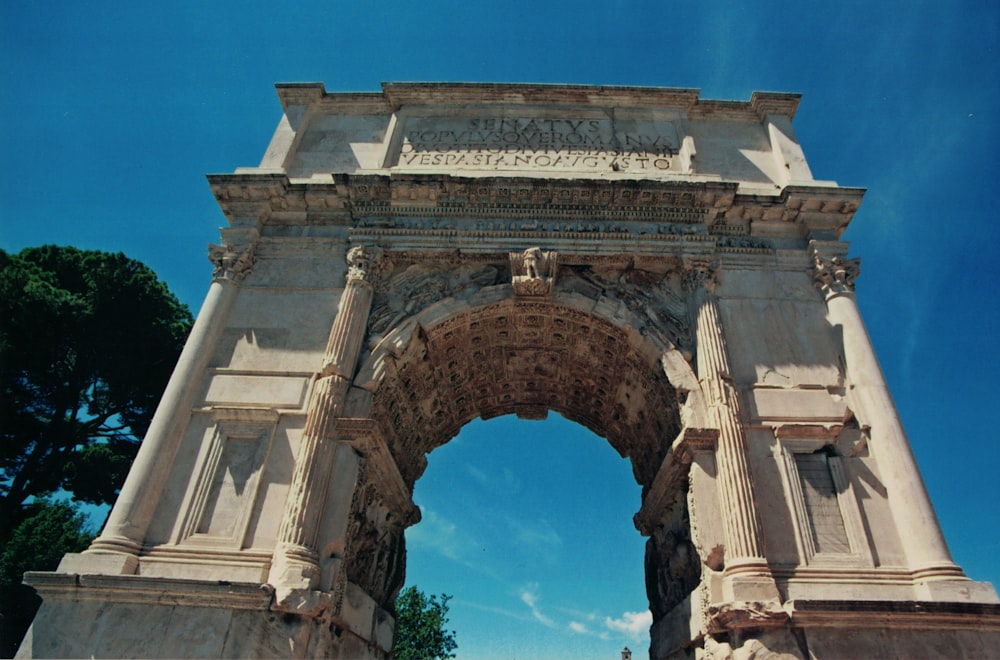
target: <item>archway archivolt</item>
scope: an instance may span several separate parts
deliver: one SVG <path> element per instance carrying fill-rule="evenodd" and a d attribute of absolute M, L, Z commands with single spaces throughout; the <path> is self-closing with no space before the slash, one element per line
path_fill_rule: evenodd
<path fill-rule="evenodd" d="M 672 445 L 684 426 L 696 423 L 705 413 L 700 387 L 688 362 L 690 346 L 684 300 L 666 273 L 630 270 L 606 272 L 560 269 L 561 285 L 546 296 L 517 296 L 509 284 L 496 284 L 497 270 L 487 270 L 473 290 L 457 296 L 434 291 L 429 302 L 402 292 L 417 304 L 388 302 L 377 295 L 369 329 L 371 349 L 354 379 L 352 414 L 374 421 L 362 454 L 369 456 L 357 479 L 344 546 L 333 543 L 323 556 L 344 556 L 347 580 L 359 585 L 384 607 L 390 608 L 405 576 L 405 529 L 421 518 L 411 499 L 414 485 L 427 467 L 426 455 L 452 438 L 471 420 L 511 414 L 538 420 L 552 410 L 605 438 L 618 454 L 629 459 L 644 501 Z M 643 531 L 650 536 L 646 558 L 647 590 L 654 613 L 664 611 L 683 598 L 697 582 L 697 556 L 691 551 L 685 492 L 671 495 L 670 511 L 655 514 L 663 523 Z M 441 272 L 417 265 L 402 272 L 420 277 L 419 297 Z M 475 282 L 480 271 L 473 269 L 450 281 Z M 681 351 L 671 337 L 687 340 L 687 353 Z"/>
<path fill-rule="evenodd" d="M 442 300 L 397 326 L 377 343 L 355 382 L 372 392 L 371 413 L 409 489 L 426 469 L 426 454 L 450 439 L 470 420 L 512 414 L 528 419 L 541 419 L 552 410 L 606 438 L 619 454 L 631 460 L 635 482 L 648 489 L 682 424 L 682 408 L 700 405 L 696 378 L 678 348 L 640 330 L 645 326 L 625 306 L 599 303 L 569 291 L 542 298 L 513 296 L 498 286 L 468 301 Z"/>

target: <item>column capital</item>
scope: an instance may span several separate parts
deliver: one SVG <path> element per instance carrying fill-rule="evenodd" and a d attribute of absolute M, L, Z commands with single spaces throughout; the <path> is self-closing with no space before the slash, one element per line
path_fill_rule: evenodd
<path fill-rule="evenodd" d="M 380 248 L 372 246 L 358 245 L 348 249 L 346 258 L 348 269 L 346 277 L 348 282 L 362 282 L 372 285 L 376 283 L 379 275 L 386 265 L 383 252 Z"/>
<path fill-rule="evenodd" d="M 846 257 L 846 244 L 838 242 L 811 241 L 809 246 L 813 263 L 811 274 L 815 287 L 828 297 L 834 294 L 854 291 L 854 281 L 860 274 L 860 259 L 856 258 L 850 259 Z"/>
<path fill-rule="evenodd" d="M 714 291 L 718 278 L 719 266 L 716 260 L 709 256 L 696 256 L 685 259 L 683 275 L 683 287 L 688 292 L 693 292 L 702 287 L 709 292 Z"/>
<path fill-rule="evenodd" d="M 230 244 L 220 245 L 210 243 L 208 247 L 208 259 L 214 265 L 213 278 L 238 282 L 242 282 L 252 271 L 257 259 L 254 253 L 254 243 L 249 243 L 243 250 Z"/>

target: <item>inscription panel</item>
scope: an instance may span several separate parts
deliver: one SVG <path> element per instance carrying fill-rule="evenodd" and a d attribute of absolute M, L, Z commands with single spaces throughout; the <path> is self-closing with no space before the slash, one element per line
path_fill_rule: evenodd
<path fill-rule="evenodd" d="M 406 119 L 395 167 L 418 170 L 457 169 L 487 170 L 596 171 L 624 171 L 649 174 L 683 171 L 679 154 L 681 139 L 675 122 L 661 119 L 559 118 L 526 117 L 411 117 Z"/>

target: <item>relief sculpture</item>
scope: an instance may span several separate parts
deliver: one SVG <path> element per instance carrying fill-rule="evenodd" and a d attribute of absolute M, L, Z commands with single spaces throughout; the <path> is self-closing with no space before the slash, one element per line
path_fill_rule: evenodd
<path fill-rule="evenodd" d="M 459 266 L 449 265 L 441 266 L 421 264 L 412 264 L 393 273 L 377 291 L 369 320 L 368 330 L 371 345 L 376 343 L 382 336 L 401 322 L 437 302 L 450 297 L 465 299 L 484 287 L 496 284 L 501 270 L 493 265 L 469 264 Z"/>
<path fill-rule="evenodd" d="M 680 275 L 672 271 L 662 274 L 633 268 L 622 270 L 600 270 L 588 267 L 565 268 L 561 275 L 560 288 L 581 293 L 590 297 L 607 297 L 618 301 L 638 317 L 648 321 L 650 329 L 663 334 L 668 341 L 683 352 L 688 353 L 692 345 L 686 300 L 680 290 Z"/>
<path fill-rule="evenodd" d="M 552 290 L 555 280 L 557 261 L 557 253 L 553 251 L 543 252 L 539 247 L 533 247 L 520 252 L 513 252 L 509 253 L 512 275 L 512 283 L 516 296 L 543 296 L 549 294 Z"/>

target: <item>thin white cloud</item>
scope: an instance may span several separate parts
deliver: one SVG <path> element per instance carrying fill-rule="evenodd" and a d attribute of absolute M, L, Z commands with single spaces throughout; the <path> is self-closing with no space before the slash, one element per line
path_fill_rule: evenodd
<path fill-rule="evenodd" d="M 651 611 L 647 610 L 643 612 L 625 612 L 621 617 L 614 619 L 606 617 L 604 621 L 605 626 L 613 631 L 628 635 L 634 640 L 638 641 L 648 635 L 648 631 L 652 623 L 652 616 Z"/>
<path fill-rule="evenodd" d="M 466 469 L 467 473 L 483 486 L 488 486 L 489 482 L 489 478 L 487 474 L 471 464 L 467 464 Z"/>
<path fill-rule="evenodd" d="M 526 521 L 508 517 L 507 523 L 514 541 L 523 548 L 543 548 L 550 549 L 563 544 L 560 536 L 547 520 L 533 521 Z"/>
<path fill-rule="evenodd" d="M 451 603 L 457 608 L 470 608 L 495 614 L 513 619 L 522 622 L 529 622 L 535 619 L 532 616 L 489 605 L 456 599 Z"/>
<path fill-rule="evenodd" d="M 406 537 L 408 542 L 416 546 L 420 546 L 433 550 L 446 557 L 460 562 L 469 549 L 475 547 L 475 541 L 466 534 L 460 531 L 454 523 L 438 515 L 433 510 L 422 508 L 422 522 L 407 530 Z"/>
<path fill-rule="evenodd" d="M 604 641 L 610 641 L 611 637 L 607 631 L 594 631 L 584 624 L 578 621 L 571 621 L 568 625 L 569 630 L 574 633 L 577 634 L 595 637 Z"/>
<path fill-rule="evenodd" d="M 521 482 L 513 471 L 509 468 L 505 467 L 498 473 L 488 473 L 477 467 L 471 464 L 466 464 L 465 468 L 467 473 L 484 488 L 491 492 L 508 496 L 518 493 L 521 489 Z"/>
<path fill-rule="evenodd" d="M 556 627 L 556 623 L 542 612 L 539 606 L 538 583 L 531 583 L 520 590 L 519 595 L 522 602 L 527 605 L 533 618 L 537 621 L 548 627 Z"/>

